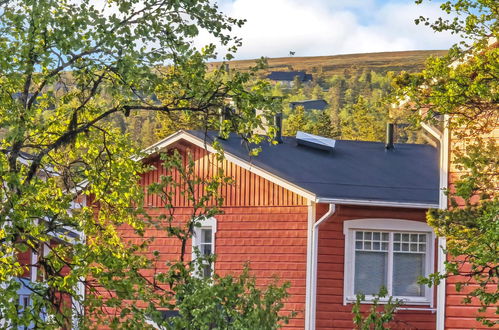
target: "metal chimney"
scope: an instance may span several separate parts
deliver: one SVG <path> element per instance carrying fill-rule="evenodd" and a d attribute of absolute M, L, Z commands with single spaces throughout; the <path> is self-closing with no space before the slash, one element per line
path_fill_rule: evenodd
<path fill-rule="evenodd" d="M 387 150 L 391 150 L 394 149 L 394 124 L 392 123 L 387 123 L 386 132 L 386 142 L 385 147 Z"/>
<path fill-rule="evenodd" d="M 276 113 L 274 117 L 274 125 L 275 125 L 277 130 L 276 134 L 275 139 L 279 144 L 283 143 L 282 136 L 282 113 Z"/>

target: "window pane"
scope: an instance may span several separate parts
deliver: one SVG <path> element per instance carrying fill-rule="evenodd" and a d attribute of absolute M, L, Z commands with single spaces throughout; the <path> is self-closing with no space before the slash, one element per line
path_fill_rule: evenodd
<path fill-rule="evenodd" d="M 212 230 L 210 229 L 203 229 L 201 230 L 202 236 L 202 243 L 211 243 L 212 239 Z"/>
<path fill-rule="evenodd" d="M 394 253 L 393 258 L 393 296 L 417 296 L 421 297 L 425 294 L 423 285 L 417 284 L 418 277 L 424 275 L 424 268 L 425 256 L 424 254 L 406 253 Z"/>
<path fill-rule="evenodd" d="M 207 264 L 208 265 L 203 265 L 203 269 L 202 270 L 203 276 L 204 278 L 208 278 L 211 277 L 212 270 L 211 265 Z"/>
<path fill-rule="evenodd" d="M 212 245 L 210 244 L 201 244 L 201 254 L 204 255 L 208 255 L 212 254 Z"/>
<path fill-rule="evenodd" d="M 386 275 L 387 253 L 379 252 L 372 252 L 356 251 L 355 260 L 354 294 L 362 293 L 368 295 L 377 294 L 382 286 L 386 286 Z"/>

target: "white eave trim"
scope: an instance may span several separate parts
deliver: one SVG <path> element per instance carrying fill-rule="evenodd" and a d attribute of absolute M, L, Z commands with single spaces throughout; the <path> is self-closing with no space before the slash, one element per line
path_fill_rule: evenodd
<path fill-rule="evenodd" d="M 399 202 L 394 202 L 374 200 L 365 200 L 345 199 L 323 198 L 319 197 L 315 200 L 317 203 L 340 204 L 356 205 L 365 206 L 382 206 L 387 207 L 410 208 L 418 208 L 423 209 L 434 208 L 438 208 L 439 204 L 425 203 L 421 203 Z"/>

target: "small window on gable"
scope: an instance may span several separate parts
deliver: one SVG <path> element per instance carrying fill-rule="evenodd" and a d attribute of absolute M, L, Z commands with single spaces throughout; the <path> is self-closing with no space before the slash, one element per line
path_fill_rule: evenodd
<path fill-rule="evenodd" d="M 197 256 L 195 252 L 195 248 L 199 249 L 199 254 L 203 257 L 207 257 L 215 253 L 215 244 L 216 222 L 216 218 L 208 218 L 210 219 L 205 219 L 200 222 L 201 226 L 194 228 L 192 242 L 193 242 L 192 257 L 193 261 Z M 211 277 L 214 270 L 214 265 L 209 263 L 206 261 L 201 265 L 202 269 L 195 271 L 200 275 L 206 278 Z"/>
<path fill-rule="evenodd" d="M 417 283 L 420 277 L 428 276 L 433 270 L 433 248 L 434 236 L 431 228 L 422 222 L 403 220 L 375 219 L 345 221 L 344 227 L 345 243 L 344 303 L 351 302 L 356 300 L 356 295 L 361 293 L 365 295 L 368 302 L 375 294 L 377 294 L 382 286 L 387 287 L 388 295 L 402 300 L 410 304 L 432 304 L 432 289 Z"/>

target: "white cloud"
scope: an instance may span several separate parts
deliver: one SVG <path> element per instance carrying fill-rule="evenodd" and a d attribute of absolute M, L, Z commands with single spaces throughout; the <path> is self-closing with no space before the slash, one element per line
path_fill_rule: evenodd
<path fill-rule="evenodd" d="M 427 27 L 414 25 L 414 19 L 422 15 L 437 17 L 442 15 L 437 2 L 417 6 L 411 0 L 395 3 L 391 2 L 380 5 L 373 0 L 235 0 L 220 2 L 220 9 L 230 16 L 240 18 L 245 18 L 249 21 L 240 29 L 236 30 L 235 34 L 243 39 L 243 45 L 237 55 L 240 59 L 264 56 L 275 57 L 288 56 L 289 51 L 295 51 L 297 56 L 310 56 L 355 53 L 425 49 L 447 49 L 458 39 L 450 34 L 442 33 L 436 34 Z M 207 33 L 203 33 L 195 43 L 200 45 L 211 41 Z"/>

